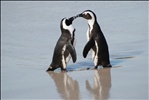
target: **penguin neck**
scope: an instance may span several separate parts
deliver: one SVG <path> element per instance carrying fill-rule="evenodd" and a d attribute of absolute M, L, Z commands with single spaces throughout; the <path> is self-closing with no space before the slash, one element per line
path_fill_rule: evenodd
<path fill-rule="evenodd" d="M 74 27 L 72 25 L 66 26 L 65 23 L 63 27 L 66 31 L 67 29 L 70 33 L 71 35 L 73 33 L 74 29 Z M 63 29 L 62 28 L 62 30 L 63 30 Z"/>
<path fill-rule="evenodd" d="M 94 23 L 95 25 L 95 19 L 91 19 L 93 20 L 88 20 L 89 31 L 90 30 L 94 29 L 93 28 Z"/>

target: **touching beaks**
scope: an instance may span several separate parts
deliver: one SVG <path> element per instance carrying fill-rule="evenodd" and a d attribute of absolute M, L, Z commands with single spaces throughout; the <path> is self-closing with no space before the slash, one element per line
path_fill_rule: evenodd
<path fill-rule="evenodd" d="M 68 20 L 72 22 L 72 21 L 78 17 L 83 17 L 83 16 L 82 12 L 81 14 L 79 14 L 75 16 L 69 18 Z"/>
<path fill-rule="evenodd" d="M 83 16 L 82 12 L 81 14 L 79 14 L 75 16 L 76 18 L 79 17 L 83 17 Z"/>

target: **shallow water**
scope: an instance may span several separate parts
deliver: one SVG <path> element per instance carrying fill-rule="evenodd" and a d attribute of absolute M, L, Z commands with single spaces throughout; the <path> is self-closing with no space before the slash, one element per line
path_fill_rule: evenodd
<path fill-rule="evenodd" d="M 1 8 L 1 91 L 2 99 L 72 99 L 148 99 L 148 29 L 148 2 L 134 2 L 130 1 L 124 2 L 102 2 L 104 1 L 84 2 L 74 1 L 70 2 L 66 1 L 66 2 L 30 1 L 27 2 L 23 1 L 1 1 Z M 55 45 L 60 35 L 60 20 L 65 17 L 71 17 L 87 9 L 92 9 L 96 14 L 98 19 L 97 19 L 105 36 L 109 46 L 110 60 L 113 67 L 110 69 L 104 69 L 100 67 L 98 70 L 86 70 L 86 68 L 93 68 L 93 62 L 91 59 L 91 54 L 88 54 L 86 59 L 83 58 L 82 53 L 83 48 L 86 43 L 87 22 L 83 19 L 79 18 L 74 21 L 73 24 L 76 29 L 76 33 L 77 45 L 76 43 L 77 61 L 74 65 L 71 60 L 67 66 L 68 72 L 60 72 L 60 68 L 53 72 L 46 73 L 46 70 L 51 62 Z"/>

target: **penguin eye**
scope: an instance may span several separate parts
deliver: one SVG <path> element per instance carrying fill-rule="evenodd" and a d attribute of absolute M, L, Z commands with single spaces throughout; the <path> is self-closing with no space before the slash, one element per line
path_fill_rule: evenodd
<path fill-rule="evenodd" d="M 90 14 L 88 13 L 85 15 L 90 16 Z"/>
<path fill-rule="evenodd" d="M 83 16 L 87 19 L 92 19 L 91 15 L 88 13 L 83 14 L 86 16 Z"/>

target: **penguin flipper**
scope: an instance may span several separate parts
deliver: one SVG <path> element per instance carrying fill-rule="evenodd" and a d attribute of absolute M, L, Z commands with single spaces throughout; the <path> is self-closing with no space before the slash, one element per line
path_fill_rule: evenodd
<path fill-rule="evenodd" d="M 91 38 L 87 43 L 84 48 L 83 52 L 83 56 L 85 59 L 90 49 L 95 46 L 95 43 L 94 39 Z"/>
<path fill-rule="evenodd" d="M 74 45 L 75 35 L 75 28 L 72 34 L 71 44 Z"/>
<path fill-rule="evenodd" d="M 77 57 L 76 56 L 76 52 L 74 47 L 72 46 L 71 41 L 69 41 L 66 46 L 66 48 L 69 52 L 72 58 L 74 64 L 76 61 Z"/>

